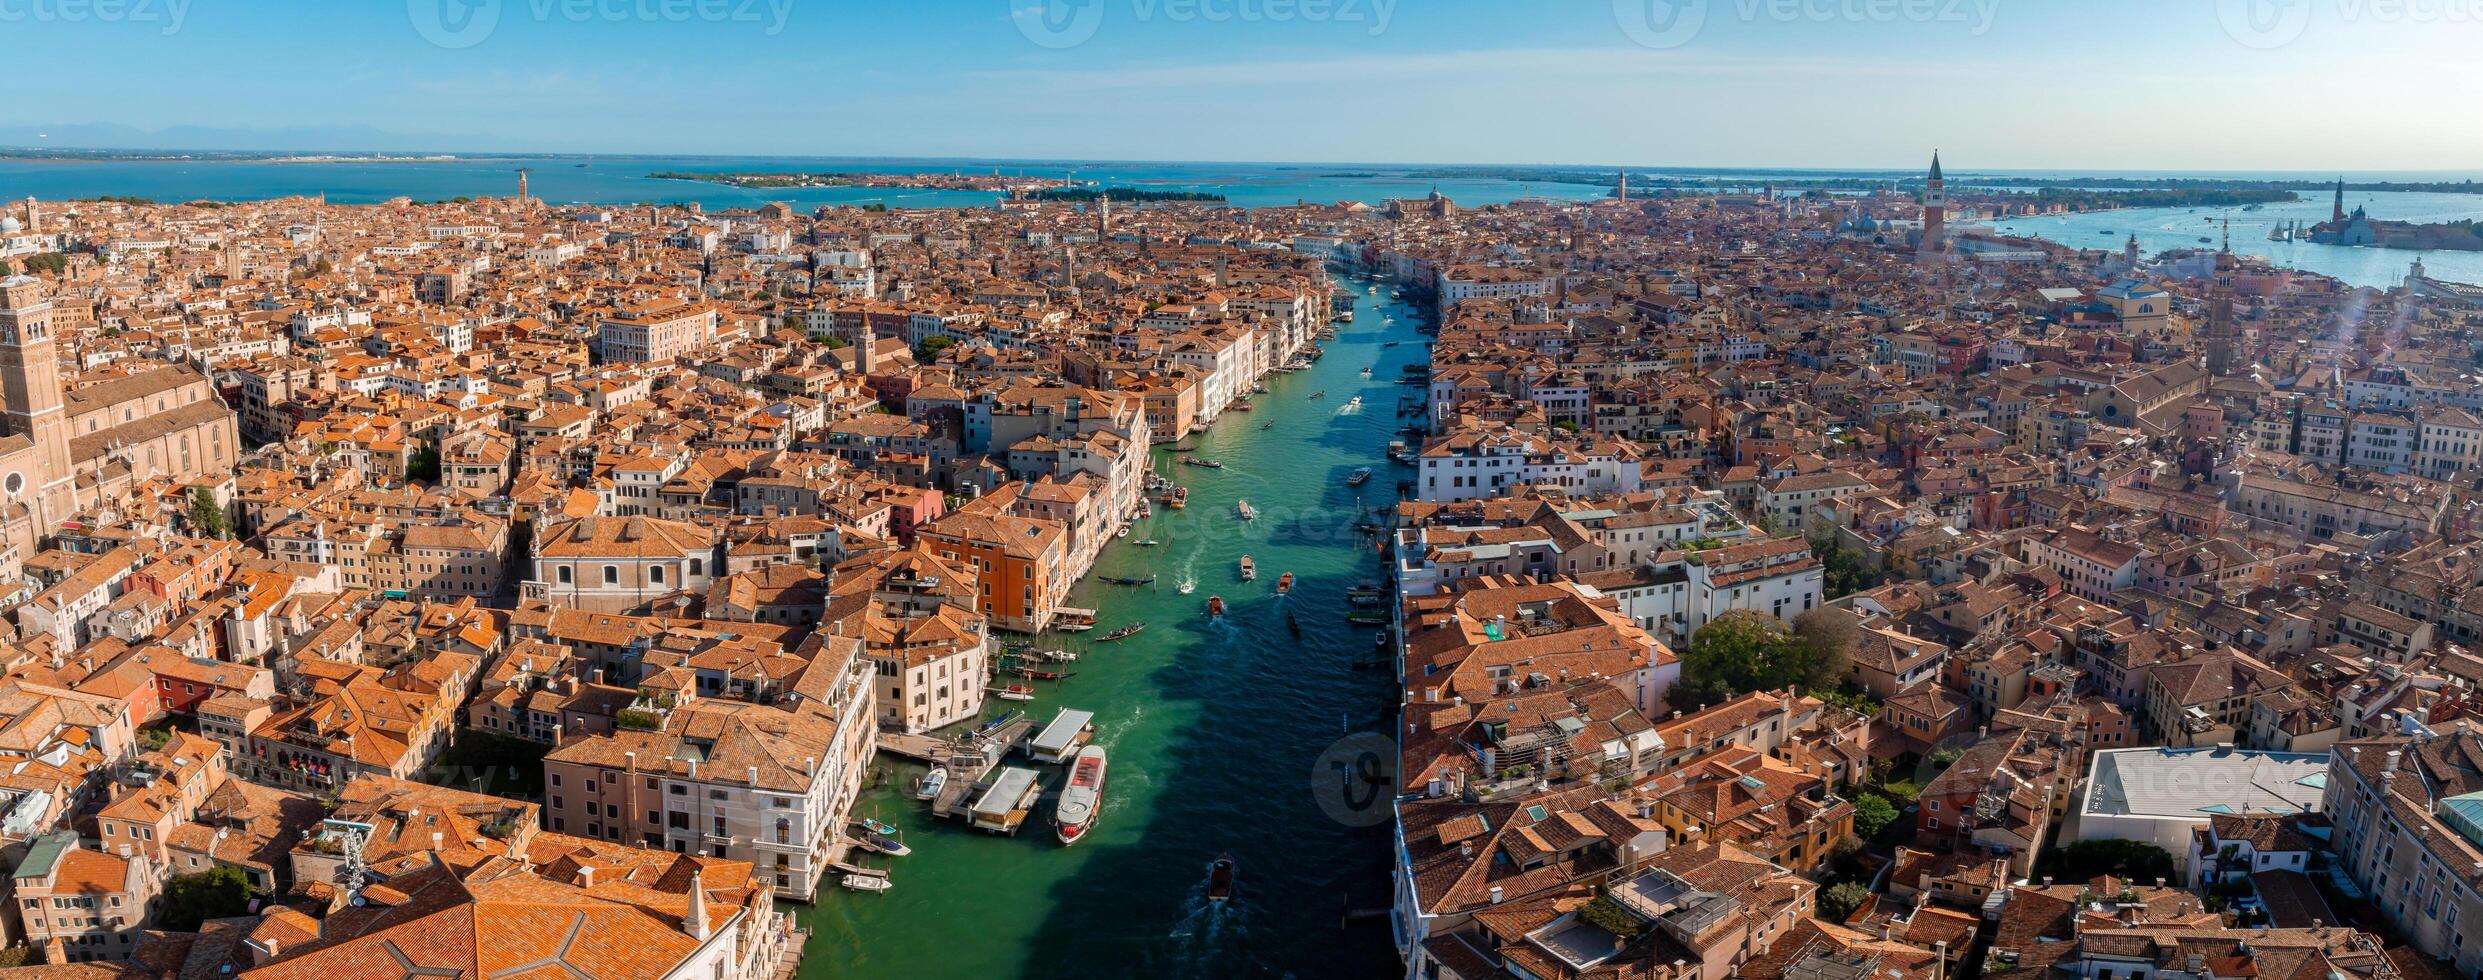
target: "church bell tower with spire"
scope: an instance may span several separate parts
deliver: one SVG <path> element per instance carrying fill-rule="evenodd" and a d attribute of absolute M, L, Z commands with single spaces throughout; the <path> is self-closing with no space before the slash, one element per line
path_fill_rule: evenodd
<path fill-rule="evenodd" d="M 1917 253 L 1925 257 L 1933 256 L 1945 250 L 1945 183 L 1939 156 L 1936 149 L 1927 176 L 1922 202 L 1922 228 Z"/>

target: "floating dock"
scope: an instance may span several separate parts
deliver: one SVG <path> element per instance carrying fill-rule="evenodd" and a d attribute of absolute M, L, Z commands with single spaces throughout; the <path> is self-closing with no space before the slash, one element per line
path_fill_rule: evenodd
<path fill-rule="evenodd" d="M 981 793 L 968 812 L 970 825 L 978 829 L 1000 834 L 1014 834 L 1024 823 L 1041 791 L 1039 776 L 1034 770 L 1009 766 L 1000 768 L 992 778 L 979 786 Z"/>

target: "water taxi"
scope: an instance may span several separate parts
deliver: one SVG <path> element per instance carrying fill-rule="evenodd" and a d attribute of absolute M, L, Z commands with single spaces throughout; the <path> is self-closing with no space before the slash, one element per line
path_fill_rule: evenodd
<path fill-rule="evenodd" d="M 1363 400 L 1359 395 L 1351 398 L 1345 407 L 1349 410 L 1357 409 L 1361 407 Z"/>
<path fill-rule="evenodd" d="M 892 889 L 893 883 L 887 878 L 856 874 L 846 874 L 840 880 L 841 885 L 848 890 L 864 892 L 883 893 Z"/>
<path fill-rule="evenodd" d="M 1011 684 L 993 691 L 994 696 L 1004 700 L 1023 702 L 1032 701 L 1035 695 L 1034 691 L 1029 685 Z"/>
<path fill-rule="evenodd" d="M 1071 764 L 1069 778 L 1055 807 L 1056 836 L 1064 846 L 1074 844 L 1093 826 L 1101 810 L 1101 797 L 1107 771 L 1106 751 L 1100 746 L 1090 744 L 1079 751 Z"/>
<path fill-rule="evenodd" d="M 1257 519 L 1258 513 L 1246 500 L 1236 500 L 1236 512 L 1239 519 L 1246 521 L 1251 521 Z"/>
<path fill-rule="evenodd" d="M 917 799 L 928 801 L 936 798 L 944 787 L 949 777 L 946 768 L 935 765 L 918 781 L 915 794 Z"/>
<path fill-rule="evenodd" d="M 1211 866 L 1211 872 L 1206 894 L 1210 901 L 1220 903 L 1227 901 L 1231 898 L 1234 890 L 1236 863 L 1232 855 L 1224 854 L 1215 859 Z"/>
<path fill-rule="evenodd" d="M 1287 571 L 1281 575 L 1276 586 L 1276 592 L 1280 597 L 1289 594 L 1295 580 L 1294 573 Z"/>
<path fill-rule="evenodd" d="M 1348 487 L 1358 487 L 1368 482 L 1372 475 L 1372 471 L 1365 466 L 1351 471 L 1345 482 Z"/>
<path fill-rule="evenodd" d="M 894 857 L 910 856 L 910 848 L 893 835 L 894 827 L 866 819 L 858 822 L 864 827 L 864 832 L 856 836 L 856 843 L 864 849 Z M 878 828 L 888 828 L 884 831 Z"/>
<path fill-rule="evenodd" d="M 1239 560 L 1239 572 L 1241 580 L 1246 582 L 1255 580 L 1256 574 L 1255 565 L 1251 557 L 1243 554 Z"/>
<path fill-rule="evenodd" d="M 1225 615 L 1226 607 L 1224 600 L 1219 596 L 1211 596 L 1207 601 L 1207 610 L 1211 619 L 1220 619 Z"/>

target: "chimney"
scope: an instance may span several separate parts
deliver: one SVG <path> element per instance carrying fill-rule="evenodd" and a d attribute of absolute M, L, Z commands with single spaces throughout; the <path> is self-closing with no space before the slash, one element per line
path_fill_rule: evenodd
<path fill-rule="evenodd" d="M 1490 904 L 1496 905 L 1501 903 L 1504 898 L 1504 891 L 1502 886 L 1495 885 L 1490 888 L 1489 897 Z"/>
<path fill-rule="evenodd" d="M 2382 774 L 2393 774 L 2398 771 L 2402 755 L 2400 751 L 2392 750 L 2386 754 Z"/>
<path fill-rule="evenodd" d="M 591 865 L 581 865 L 578 873 L 580 888 L 591 889 L 595 886 L 596 868 Z"/>

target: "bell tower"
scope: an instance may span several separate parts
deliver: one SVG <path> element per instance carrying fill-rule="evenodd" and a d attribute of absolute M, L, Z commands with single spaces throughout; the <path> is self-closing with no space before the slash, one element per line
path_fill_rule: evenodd
<path fill-rule="evenodd" d="M 33 277 L 20 275 L 0 280 L 0 409 L 0 430 L 9 436 L 25 436 L 31 445 L 0 458 L 0 500 L 25 503 L 32 526 L 18 526 L 15 508 L 0 509 L 0 520 L 9 521 L 5 543 L 29 552 L 42 533 L 74 512 L 73 474 L 68 451 L 68 421 L 63 408 L 58 360 L 51 332 L 52 306 L 44 285 Z"/>
<path fill-rule="evenodd" d="M 1938 154 L 1935 150 L 1925 184 L 1922 205 L 1922 228 L 1918 251 L 1927 256 L 1944 251 L 1945 225 L 1945 183 Z"/>

